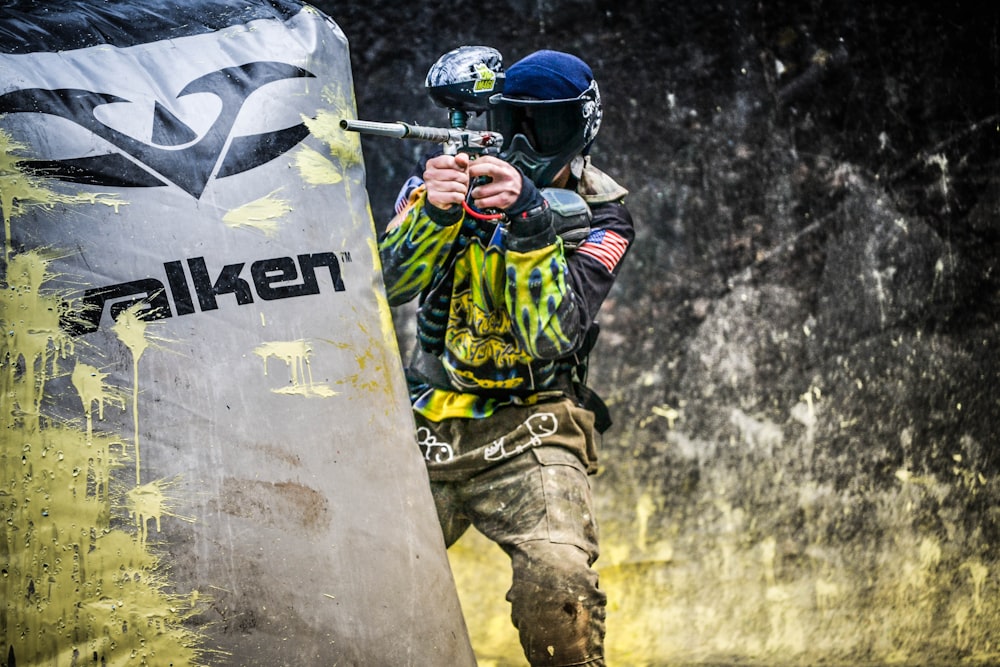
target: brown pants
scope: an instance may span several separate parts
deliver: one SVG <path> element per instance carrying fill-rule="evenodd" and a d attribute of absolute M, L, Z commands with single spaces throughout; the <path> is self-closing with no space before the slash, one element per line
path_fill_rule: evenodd
<path fill-rule="evenodd" d="M 598 555 L 597 532 L 588 474 L 579 457 L 567 448 L 542 443 L 464 479 L 432 482 L 432 490 L 447 546 L 451 546 L 472 525 L 509 554 L 513 570 L 512 585 L 507 594 L 514 625 L 518 630 L 524 652 L 532 667 L 602 666 L 606 597 L 598 585 L 598 574 L 591 568 Z M 444 427 L 418 418 L 418 424 L 433 430 L 439 438 L 455 436 L 455 423 Z M 542 407 L 572 430 L 579 429 L 579 419 L 574 420 L 549 404 Z M 524 407 L 500 418 L 513 418 L 509 426 L 512 432 L 522 424 Z M 461 420 L 470 429 L 476 428 L 475 420 Z M 471 440 L 469 431 L 461 433 L 461 439 Z M 495 432 L 498 414 L 489 430 Z M 566 410 L 579 410 L 567 402 Z"/>

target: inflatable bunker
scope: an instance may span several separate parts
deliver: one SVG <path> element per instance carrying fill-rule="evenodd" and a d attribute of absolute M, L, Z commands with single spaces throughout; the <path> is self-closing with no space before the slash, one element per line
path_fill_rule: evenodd
<path fill-rule="evenodd" d="M 0 267 L 0 378 L 3 424 L 0 446 L 0 661 L 7 665 L 471 665 L 474 661 L 418 451 L 379 266 L 358 138 L 337 123 L 356 114 L 347 39 L 336 23 L 313 8 L 287 0 L 6 1 L 0 9 L 0 208 L 3 222 Z"/>

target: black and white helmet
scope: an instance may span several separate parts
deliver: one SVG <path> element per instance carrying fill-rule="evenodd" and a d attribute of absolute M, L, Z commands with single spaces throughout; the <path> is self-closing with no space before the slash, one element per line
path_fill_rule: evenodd
<path fill-rule="evenodd" d="M 505 76 L 500 52 L 491 47 L 469 45 L 456 48 L 441 56 L 430 69 L 425 80 L 425 85 L 435 103 L 440 106 L 460 110 L 471 113 L 477 113 L 487 110 L 489 103 L 489 98 L 503 91 Z"/>

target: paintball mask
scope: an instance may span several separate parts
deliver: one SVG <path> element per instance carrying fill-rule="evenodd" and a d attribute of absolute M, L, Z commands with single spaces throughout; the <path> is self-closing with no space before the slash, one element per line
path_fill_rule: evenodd
<path fill-rule="evenodd" d="M 558 172 L 576 156 L 589 148 L 599 129 L 602 113 L 599 89 L 587 66 L 575 56 L 551 51 L 542 51 L 527 57 L 507 70 L 505 91 L 490 98 L 489 128 L 505 137 L 500 155 L 508 162 L 516 166 L 540 188 L 549 185 Z"/>

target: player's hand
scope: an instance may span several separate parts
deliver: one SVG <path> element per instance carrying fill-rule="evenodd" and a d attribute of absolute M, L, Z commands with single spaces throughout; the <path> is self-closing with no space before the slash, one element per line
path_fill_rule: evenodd
<path fill-rule="evenodd" d="M 465 199 L 468 192 L 470 181 L 470 175 L 469 171 L 470 159 L 468 155 L 461 153 L 454 155 L 445 154 L 433 157 L 427 161 L 423 176 L 426 187 L 427 201 L 434 206 L 443 210 L 447 210 L 456 205 L 460 205 Z"/>
<path fill-rule="evenodd" d="M 493 156 L 481 156 L 469 163 L 468 172 L 474 184 L 471 193 L 475 207 L 481 210 L 499 209 L 504 210 L 510 207 L 517 201 L 522 189 L 522 175 L 520 171 L 508 163 Z"/>

